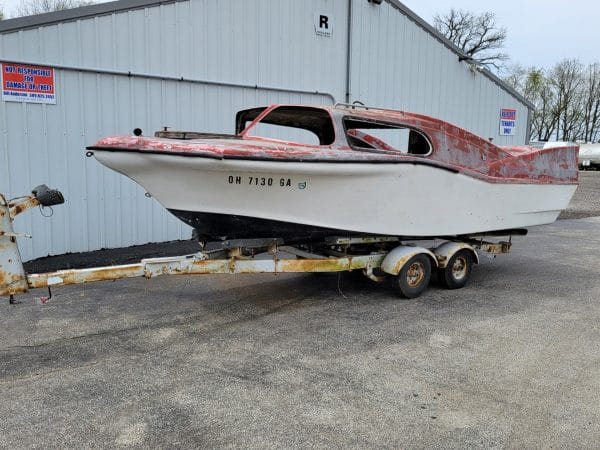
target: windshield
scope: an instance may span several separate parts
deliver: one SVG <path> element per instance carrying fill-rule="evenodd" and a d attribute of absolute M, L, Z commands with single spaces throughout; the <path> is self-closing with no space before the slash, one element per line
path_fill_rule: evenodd
<path fill-rule="evenodd" d="M 290 106 L 282 106 L 274 109 L 258 122 L 244 131 L 247 136 L 276 139 L 309 145 L 331 145 L 335 139 L 335 133 L 332 119 L 329 113 L 323 109 L 312 107 Z M 238 128 L 245 129 L 246 123 L 240 123 Z M 241 122 L 252 117 L 251 113 L 248 118 L 242 117 Z"/>

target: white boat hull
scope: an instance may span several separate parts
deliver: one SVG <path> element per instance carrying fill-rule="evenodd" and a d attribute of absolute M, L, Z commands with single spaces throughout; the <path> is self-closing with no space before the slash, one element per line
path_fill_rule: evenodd
<path fill-rule="evenodd" d="M 530 184 L 494 183 L 426 164 L 401 163 L 282 162 L 254 160 L 220 159 L 123 151 L 117 152 L 97 150 L 93 153 L 101 163 L 133 179 L 169 210 L 244 216 L 359 233 L 419 237 L 464 235 L 527 227 L 550 223 L 556 220 L 561 210 L 566 208 L 578 185 L 572 184 Z"/>

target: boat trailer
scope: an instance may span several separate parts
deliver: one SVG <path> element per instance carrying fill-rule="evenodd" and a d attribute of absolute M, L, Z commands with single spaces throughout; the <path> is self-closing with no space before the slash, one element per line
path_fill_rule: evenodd
<path fill-rule="evenodd" d="M 433 270 L 437 270 L 442 284 L 451 289 L 461 288 L 467 283 L 474 263 L 480 262 L 476 249 L 492 255 L 509 252 L 511 247 L 510 235 L 517 233 L 522 234 L 524 230 L 512 230 L 507 241 L 489 242 L 477 237 L 446 238 L 442 244 L 432 248 L 422 247 L 396 236 L 381 236 L 331 237 L 317 244 L 287 245 L 280 239 L 249 239 L 214 242 L 201 246 L 201 251 L 190 255 L 142 259 L 139 263 L 80 269 L 70 269 L 38 274 L 27 274 L 24 269 L 16 238 L 32 236 L 13 232 L 13 221 L 16 216 L 34 207 L 50 207 L 64 203 L 64 196 L 58 191 L 42 185 L 35 188 L 30 195 L 8 200 L 0 193 L 0 296 L 8 296 L 11 303 L 15 302 L 14 295 L 27 293 L 30 289 L 45 288 L 99 281 L 138 277 L 152 278 L 161 275 L 284 273 L 339 272 L 360 270 L 366 276 L 377 283 L 390 279 L 394 287 L 401 296 L 408 298 L 418 297 L 428 286 Z"/>

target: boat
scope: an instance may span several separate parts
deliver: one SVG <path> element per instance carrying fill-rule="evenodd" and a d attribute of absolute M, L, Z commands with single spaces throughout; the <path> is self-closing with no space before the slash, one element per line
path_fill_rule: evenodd
<path fill-rule="evenodd" d="M 589 169 L 600 169 L 600 143 L 578 142 L 577 144 L 579 147 L 578 160 L 579 168 L 584 170 Z M 559 141 L 539 141 L 532 144 L 536 146 L 536 147 L 543 148 L 561 147 L 567 145 L 575 145 L 571 142 Z"/>
<path fill-rule="evenodd" d="M 133 135 L 105 137 L 87 149 L 100 163 L 134 180 L 175 216 L 194 228 L 201 241 L 279 237 L 287 242 L 315 241 L 329 236 L 384 235 L 418 239 L 500 233 L 553 222 L 568 204 L 577 187 L 578 174 L 577 145 L 541 149 L 525 146 L 500 146 L 445 121 L 415 113 L 343 104 L 331 106 L 279 105 L 246 109 L 236 114 L 234 135 L 164 130 L 147 137 L 137 128 Z"/>

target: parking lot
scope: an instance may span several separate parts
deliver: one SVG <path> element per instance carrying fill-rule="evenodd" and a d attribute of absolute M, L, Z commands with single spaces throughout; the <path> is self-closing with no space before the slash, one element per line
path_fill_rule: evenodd
<path fill-rule="evenodd" d="M 34 291 L 18 305 L 0 305 L 0 446 L 5 448 L 98 447 L 264 447 L 521 448 L 594 448 L 600 441 L 600 172 L 585 172 L 571 206 L 555 224 L 532 229 L 528 236 L 515 238 L 512 253 L 492 260 L 482 257 L 467 288 L 450 292 L 434 285 L 416 300 L 399 300 L 390 288 L 354 274 L 244 275 L 185 276 L 103 282 L 55 289 L 54 297 L 44 305 L 34 298 L 46 292 Z"/>

